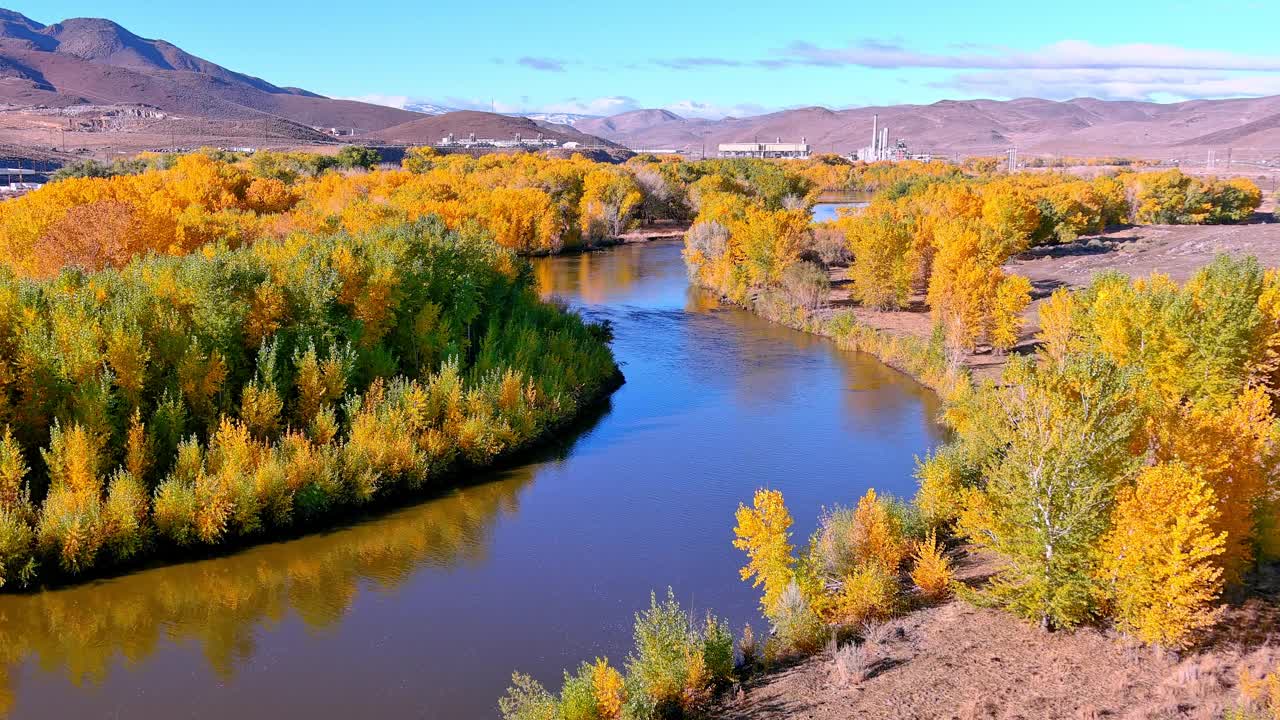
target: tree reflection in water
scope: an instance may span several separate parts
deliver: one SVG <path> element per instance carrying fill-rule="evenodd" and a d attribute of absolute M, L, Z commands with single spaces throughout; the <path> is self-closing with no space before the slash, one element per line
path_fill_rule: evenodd
<path fill-rule="evenodd" d="M 394 590 L 424 568 L 447 568 L 484 563 L 493 526 L 501 515 L 517 513 L 520 492 L 533 482 L 539 464 L 533 462 L 496 473 L 491 481 L 451 491 L 445 496 L 329 531 L 282 542 L 256 546 L 229 556 L 139 571 L 129 575 L 78 586 L 23 595 L 0 595 L 0 715 L 6 715 L 15 700 L 10 673 L 31 658 L 43 671 L 64 673 L 76 686 L 103 682 L 118 653 L 130 665 L 139 664 L 155 652 L 163 641 L 198 643 L 214 672 L 226 680 L 254 656 L 257 631 L 274 627 L 292 613 L 312 631 L 336 626 L 361 592 Z M 567 456 L 577 438 L 608 411 L 606 406 L 582 423 L 567 443 L 545 450 L 537 460 L 555 460 Z"/>

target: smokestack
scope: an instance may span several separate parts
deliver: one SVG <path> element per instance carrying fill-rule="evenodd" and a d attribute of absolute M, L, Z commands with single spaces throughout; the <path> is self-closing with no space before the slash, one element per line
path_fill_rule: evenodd
<path fill-rule="evenodd" d="M 877 150 L 879 142 L 878 119 L 878 114 L 873 114 L 873 131 L 871 148 L 872 152 L 872 160 L 879 159 Z"/>
<path fill-rule="evenodd" d="M 882 159 L 887 159 L 888 149 L 888 126 L 881 129 L 882 135 L 880 145 L 880 151 L 882 155 Z"/>

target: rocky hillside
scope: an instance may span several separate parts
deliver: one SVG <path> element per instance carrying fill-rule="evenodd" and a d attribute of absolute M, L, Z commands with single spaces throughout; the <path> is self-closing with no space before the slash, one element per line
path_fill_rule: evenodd
<path fill-rule="evenodd" d="M 132 104 L 147 105 L 167 111 L 220 120 L 250 120 L 271 117 L 317 127 L 351 127 L 363 130 L 380 130 L 420 116 L 414 112 L 365 103 L 331 99 L 301 89 L 276 86 L 262 79 L 239 73 L 194 55 L 166 41 L 142 38 L 108 19 L 76 18 L 46 26 L 11 10 L 0 10 L 0 103 L 19 105 Z"/>

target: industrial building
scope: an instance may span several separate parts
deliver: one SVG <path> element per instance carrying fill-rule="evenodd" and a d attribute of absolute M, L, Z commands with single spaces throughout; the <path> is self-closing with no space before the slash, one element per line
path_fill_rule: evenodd
<path fill-rule="evenodd" d="M 773 143 L 725 143 L 718 146 L 719 158 L 762 158 L 785 159 L 806 159 L 810 157 L 811 151 L 806 138 L 802 138 L 800 143 L 785 143 L 779 138 Z"/>
<path fill-rule="evenodd" d="M 535 138 L 523 137 L 517 132 L 515 137 L 510 140 L 495 140 L 491 137 L 476 137 L 476 133 L 472 132 L 466 137 L 454 137 L 452 132 L 440 139 L 440 143 L 435 147 L 559 147 L 559 141 L 539 135 Z"/>
<path fill-rule="evenodd" d="M 0 194 L 8 195 L 13 194 L 20 194 L 38 189 L 44 184 L 48 182 L 49 173 L 32 169 L 18 168 L 0 168 Z"/>
<path fill-rule="evenodd" d="M 878 113 L 873 116 L 872 139 L 871 145 L 864 147 L 857 151 L 852 159 L 868 162 L 879 162 L 883 161 L 896 162 L 908 160 L 915 160 L 927 162 L 932 161 L 932 156 L 928 154 L 910 154 L 905 140 L 900 138 L 891 145 L 889 141 L 889 127 L 879 127 L 878 120 Z"/>

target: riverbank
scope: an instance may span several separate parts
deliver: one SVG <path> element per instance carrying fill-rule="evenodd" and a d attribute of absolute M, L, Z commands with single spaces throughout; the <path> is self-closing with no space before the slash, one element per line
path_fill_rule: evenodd
<path fill-rule="evenodd" d="M 1240 677 L 1245 670 L 1259 678 L 1280 663 L 1277 600 L 1280 584 L 1274 569 L 1259 579 L 1248 601 L 1228 607 L 1212 649 L 1182 656 L 1129 642 L 1114 632 L 1085 627 L 1071 632 L 1048 632 L 997 610 L 980 608 L 955 599 L 897 617 L 865 633 L 867 651 L 854 677 L 839 678 L 829 651 L 754 678 L 729 692 L 709 715 L 714 718 L 742 720 L 778 720 L 801 717 L 811 720 L 952 718 L 956 720 L 1031 718 L 1094 719 L 1106 717 L 1217 720 L 1240 703 Z M 956 559 L 957 580 L 971 586 L 985 581 L 994 568 L 980 557 L 964 556 Z"/>
<path fill-rule="evenodd" d="M 1070 632 L 1046 632 L 1005 612 L 977 607 L 956 599 L 906 613 L 866 632 L 854 679 L 829 651 L 779 667 L 732 690 L 716 707 L 711 717 L 757 720 L 797 717 L 825 720 L 844 718 L 1095 718 L 1117 716 L 1140 718 L 1218 718 L 1243 704 L 1242 677 L 1263 677 L 1280 663 L 1280 576 L 1275 565 L 1261 568 L 1246 588 L 1234 590 L 1212 636 L 1196 650 L 1181 655 L 1133 642 L 1113 630 L 1087 627 Z M 1039 303 L 1058 288 L 1080 289 L 1099 272 L 1113 271 L 1137 278 L 1160 272 L 1181 283 L 1220 254 L 1257 257 L 1266 268 L 1280 265 L 1280 225 L 1260 222 L 1233 226 L 1141 226 L 1126 228 L 1015 256 L 1004 269 L 1032 279 L 1036 302 L 1024 312 L 1025 325 L 1015 352 L 1033 352 Z M 915 296 L 906 311 L 882 312 L 864 309 L 851 300 L 844 267 L 828 271 L 834 290 L 828 307 L 809 313 L 789 305 L 777 292 L 755 296 L 750 309 L 773 321 L 833 339 L 842 348 L 868 352 L 947 397 L 964 383 L 997 377 L 1010 356 L 974 353 L 948 359 L 935 338 L 925 299 Z M 961 548 L 956 552 L 958 580 L 973 588 L 983 584 L 995 569 L 991 561 Z"/>
<path fill-rule="evenodd" d="M 1034 352 L 1040 305 L 1057 289 L 1077 290 L 1084 287 L 1100 272 L 1118 272 L 1136 279 L 1160 273 L 1182 283 L 1220 254 L 1255 257 L 1263 267 L 1280 267 L 1280 223 L 1259 220 L 1239 225 L 1149 225 L 1118 228 L 1063 244 L 1036 248 L 1016 256 L 1004 265 L 1004 271 L 1027 277 L 1032 283 L 1032 302 L 1023 313 L 1023 327 L 1012 355 L 998 354 L 985 349 L 961 355 L 957 360 L 978 380 L 997 380 L 1010 356 Z M 933 334 L 933 322 L 923 294 L 912 295 L 903 311 L 883 311 L 862 307 L 852 299 L 847 267 L 834 267 L 827 270 L 832 287 L 829 305 L 801 323 L 792 318 L 788 325 L 830 336 L 822 327 L 845 314 L 867 333 L 877 333 L 899 338 L 898 345 L 918 349 L 927 347 Z M 898 350 L 883 340 L 865 340 L 853 348 L 879 355 L 886 347 L 888 363 L 933 387 L 928 378 L 917 376 L 910 363 L 902 363 L 897 357 Z"/>
<path fill-rule="evenodd" d="M 525 253 L 526 257 L 533 258 L 563 256 L 607 250 L 624 245 L 645 243 L 664 240 L 681 240 L 690 227 L 688 225 L 670 224 L 657 224 L 653 225 L 643 225 L 613 237 L 609 237 L 596 242 L 554 252 L 546 251 L 536 251 Z"/>

